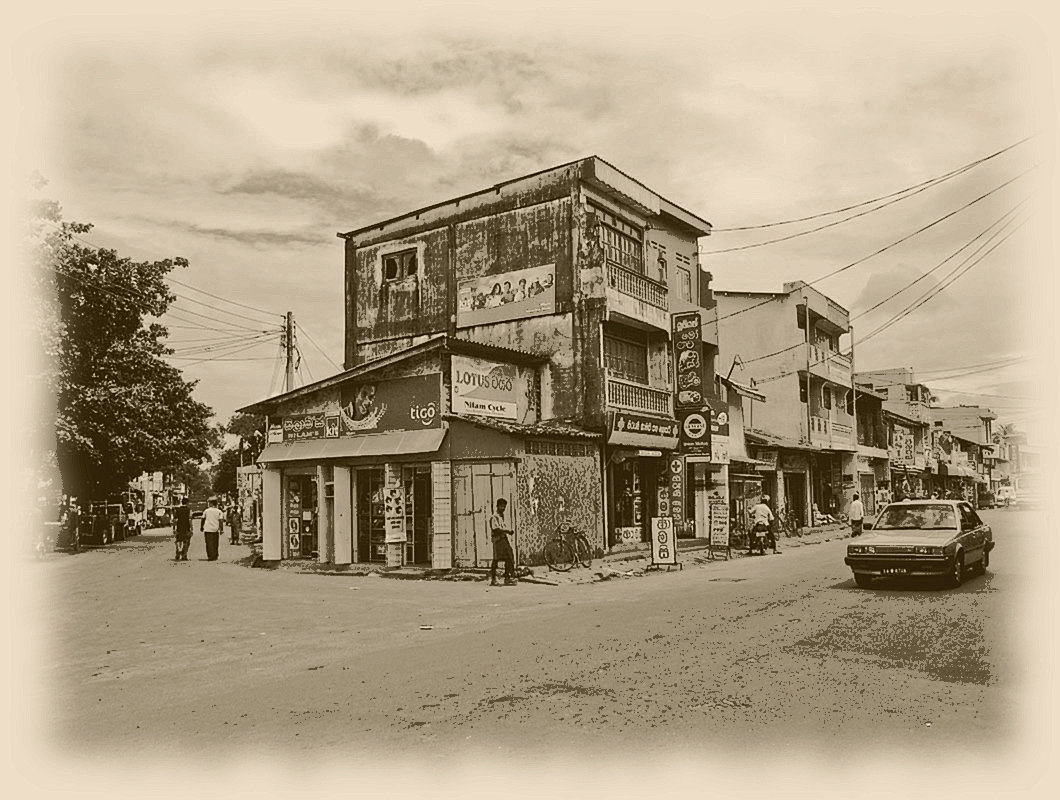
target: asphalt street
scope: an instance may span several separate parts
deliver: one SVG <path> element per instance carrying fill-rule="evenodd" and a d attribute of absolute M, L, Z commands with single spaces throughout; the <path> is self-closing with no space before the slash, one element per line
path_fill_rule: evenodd
<path fill-rule="evenodd" d="M 766 555 L 590 584 L 488 588 L 481 582 L 414 581 L 250 569 L 248 547 L 221 542 L 221 561 L 208 563 L 197 535 L 189 563 L 174 563 L 168 529 L 78 555 L 56 554 L 21 567 L 33 580 L 24 645 L 35 660 L 19 702 L 36 723 L 25 735 L 50 754 L 108 764 L 135 753 L 148 762 L 188 756 L 200 764 L 358 764 L 468 765 L 506 763 L 518 768 L 573 759 L 593 765 L 708 764 L 811 763 L 876 787 L 892 785 L 894 770 L 923 769 L 952 787 L 1008 788 L 998 764 L 1012 762 L 1032 784 L 1043 766 L 1033 757 L 1047 717 L 1039 691 L 1044 640 L 1036 630 L 1049 570 L 1039 548 L 1044 537 L 1033 513 L 1003 509 L 983 512 L 998 541 L 989 571 L 954 589 L 907 581 L 859 590 L 843 560 L 847 539 Z"/>

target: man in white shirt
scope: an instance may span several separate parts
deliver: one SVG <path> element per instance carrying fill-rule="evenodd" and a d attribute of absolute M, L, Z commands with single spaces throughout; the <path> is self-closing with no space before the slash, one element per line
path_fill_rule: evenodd
<path fill-rule="evenodd" d="M 852 531 L 851 536 L 854 537 L 861 535 L 863 531 L 864 507 L 858 493 L 854 493 L 849 512 L 849 517 Z"/>
<path fill-rule="evenodd" d="M 202 529 L 205 541 L 208 561 L 218 560 L 218 544 L 223 522 L 223 514 L 218 507 L 217 498 L 209 498 L 207 509 L 203 512 L 202 523 Z"/>
<path fill-rule="evenodd" d="M 775 536 L 770 532 L 774 516 L 768 504 L 770 500 L 769 495 L 763 495 L 760 500 L 751 510 L 751 522 L 752 532 L 756 535 L 749 538 L 749 555 L 753 554 L 753 545 L 758 535 L 764 539 L 771 539 L 773 553 L 777 553 Z M 764 543 L 760 547 L 760 552 L 764 554 Z"/>

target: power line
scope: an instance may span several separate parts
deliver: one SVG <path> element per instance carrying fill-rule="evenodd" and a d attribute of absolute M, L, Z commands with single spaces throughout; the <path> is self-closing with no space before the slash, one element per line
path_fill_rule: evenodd
<path fill-rule="evenodd" d="M 899 245 L 935 226 L 988 197 L 1030 172 L 1034 166 L 954 210 L 936 219 L 930 223 L 895 241 L 867 255 L 804 284 L 808 288 L 858 265 Z M 719 315 L 716 320 L 710 320 L 701 327 L 745 313 L 772 302 L 776 298 L 772 296 L 767 299 L 724 315 Z"/>
<path fill-rule="evenodd" d="M 944 260 L 897 291 L 870 307 L 856 314 L 850 318 L 851 322 L 862 317 L 880 307 L 903 292 L 922 281 L 942 267 L 989 232 L 993 228 L 1000 225 L 997 230 L 992 233 L 983 246 L 987 244 L 999 235 L 1001 231 L 1011 224 L 1017 212 L 1030 198 L 1025 198 L 963 245 L 948 256 Z"/>
<path fill-rule="evenodd" d="M 251 310 L 258 311 L 269 316 L 284 316 L 277 312 L 270 311 L 219 296 L 180 281 L 170 276 L 170 281 L 184 287 L 222 301 Z"/>
<path fill-rule="evenodd" d="M 959 168 L 898 191 L 838 209 L 797 218 L 762 224 L 722 228 L 713 228 L 712 233 L 739 231 L 760 229 L 807 221 L 848 211 L 905 194 L 921 187 L 935 185 L 999 156 L 1028 141 L 1038 134 L 1034 134 L 1020 140 L 1009 146 L 989 155 L 971 162 Z"/>
<path fill-rule="evenodd" d="M 344 369 L 329 357 L 326 352 L 321 348 L 303 325 L 299 324 L 299 328 L 306 336 L 310 342 L 332 365 L 334 367 L 340 371 Z"/>

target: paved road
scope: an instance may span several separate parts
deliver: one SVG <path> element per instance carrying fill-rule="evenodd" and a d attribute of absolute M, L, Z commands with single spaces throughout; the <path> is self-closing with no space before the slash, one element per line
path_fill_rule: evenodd
<path fill-rule="evenodd" d="M 1031 627 L 1047 568 L 1037 546 L 1044 537 L 1028 512 L 985 511 L 998 543 L 989 572 L 952 591 L 922 584 L 858 590 L 842 562 L 845 540 L 770 555 L 588 585 L 495 588 L 476 583 L 309 575 L 249 568 L 239 562 L 249 550 L 221 542 L 221 562 L 206 562 L 198 536 L 188 563 L 174 563 L 168 530 L 76 556 L 53 555 L 44 564 L 27 564 L 47 591 L 36 619 L 52 645 L 41 654 L 40 684 L 24 696 L 44 725 L 40 736 L 60 752 L 107 760 L 137 753 L 164 758 L 178 752 L 221 764 L 268 755 L 296 762 L 391 762 L 466 764 L 510 763 L 518 769 L 571 754 L 616 768 L 682 762 L 742 764 L 749 755 L 828 766 L 836 775 L 861 763 L 872 769 L 872 787 L 894 786 L 894 770 L 907 760 L 925 767 L 971 759 L 975 769 L 955 768 L 948 781 L 984 789 L 1003 779 L 998 763 L 1017 758 L 1025 781 L 1042 769 L 1022 759 L 1045 720 L 1027 695 L 1038 677 Z"/>

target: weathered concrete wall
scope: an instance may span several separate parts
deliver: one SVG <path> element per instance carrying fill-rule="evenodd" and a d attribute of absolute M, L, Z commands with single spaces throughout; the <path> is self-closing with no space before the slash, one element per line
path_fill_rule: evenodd
<path fill-rule="evenodd" d="M 520 531 L 520 557 L 525 563 L 538 564 L 543 563 L 542 550 L 561 522 L 568 521 L 584 532 L 595 549 L 599 552 L 605 548 L 599 455 L 593 446 L 591 456 L 562 456 L 525 454 L 518 469 L 518 492 Z"/>

